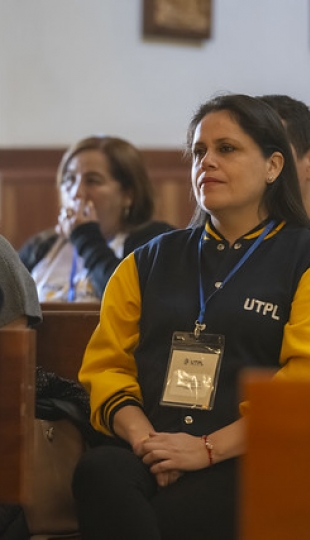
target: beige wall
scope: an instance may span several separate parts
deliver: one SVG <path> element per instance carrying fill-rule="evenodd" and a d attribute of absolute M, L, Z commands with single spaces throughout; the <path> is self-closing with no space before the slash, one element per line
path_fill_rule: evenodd
<path fill-rule="evenodd" d="M 141 33 L 142 0 L 0 0 L 0 147 L 47 146 L 66 146 L 78 138 L 94 132 L 118 134 L 145 148 L 178 148 L 183 144 L 187 125 L 193 111 L 199 103 L 219 91 L 243 92 L 252 94 L 267 93 L 286 93 L 310 102 L 310 51 L 309 0 L 213 0 L 212 38 L 197 44 L 178 41 L 142 39 Z"/>

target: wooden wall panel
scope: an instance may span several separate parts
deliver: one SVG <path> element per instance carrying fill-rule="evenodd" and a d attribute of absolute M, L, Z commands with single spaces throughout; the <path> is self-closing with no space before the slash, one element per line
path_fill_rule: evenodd
<path fill-rule="evenodd" d="M 0 231 L 12 244 L 17 250 L 27 238 L 39 231 L 54 226 L 57 221 L 58 209 L 58 198 L 56 186 L 56 171 L 64 149 L 46 149 L 34 148 L 30 149 L 0 149 L 0 199 Z M 190 165 L 184 159 L 180 150 L 142 150 L 151 180 L 154 186 L 156 211 L 154 218 L 166 220 L 177 227 L 186 227 L 192 214 L 194 204 L 190 196 Z"/>
<path fill-rule="evenodd" d="M 41 171 L 32 170 L 28 171 L 6 172 L 1 173 L 1 233 L 11 242 L 14 247 L 19 248 L 26 239 L 36 232 L 50 227 L 54 225 L 57 218 L 58 204 L 57 191 L 55 185 L 54 174 L 50 171 Z"/>

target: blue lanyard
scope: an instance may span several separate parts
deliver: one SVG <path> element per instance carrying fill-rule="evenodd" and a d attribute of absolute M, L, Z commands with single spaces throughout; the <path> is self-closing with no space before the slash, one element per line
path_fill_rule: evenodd
<path fill-rule="evenodd" d="M 77 268 L 77 260 L 78 256 L 77 252 L 75 248 L 73 248 L 73 254 L 71 270 L 69 280 L 69 288 L 67 298 L 68 302 L 72 302 L 75 300 L 76 294 L 74 279 L 76 274 Z"/>
<path fill-rule="evenodd" d="M 201 331 L 207 327 L 203 322 L 204 317 L 207 305 L 213 296 L 222 289 L 258 247 L 263 241 L 267 234 L 271 231 L 275 224 L 275 220 L 271 220 L 266 226 L 262 232 L 252 245 L 248 249 L 242 257 L 229 273 L 216 290 L 211 293 L 205 301 L 202 283 L 201 258 L 202 258 L 202 248 L 203 238 L 205 234 L 204 230 L 202 234 L 199 243 L 198 251 L 199 261 L 199 285 L 200 307 L 200 312 L 198 318 L 195 323 L 195 329 L 194 331 L 195 337 L 199 337 Z"/>

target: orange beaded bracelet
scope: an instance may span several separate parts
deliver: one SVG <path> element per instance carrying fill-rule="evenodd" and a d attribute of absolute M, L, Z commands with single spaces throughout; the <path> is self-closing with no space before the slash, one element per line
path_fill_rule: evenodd
<path fill-rule="evenodd" d="M 212 466 L 213 464 L 213 456 L 212 452 L 213 450 L 213 446 L 208 439 L 207 435 L 203 435 L 202 438 L 204 442 L 208 453 L 209 459 L 209 465 Z"/>

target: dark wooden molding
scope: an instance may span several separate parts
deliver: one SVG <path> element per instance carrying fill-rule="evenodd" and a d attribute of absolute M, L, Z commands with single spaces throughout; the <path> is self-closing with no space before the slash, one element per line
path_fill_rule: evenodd
<path fill-rule="evenodd" d="M 65 148 L 56 148 L 52 149 L 40 148 L 10 148 L 6 149 L 2 148 L 0 151 L 0 170 L 31 169 L 48 169 L 52 168 L 56 169 L 65 150 Z"/>

